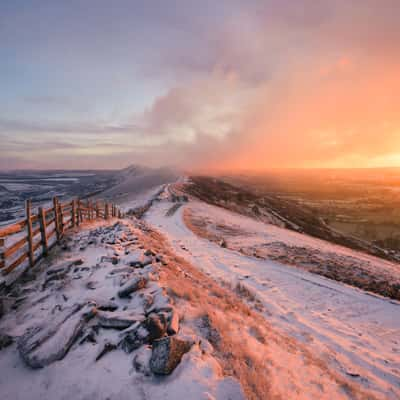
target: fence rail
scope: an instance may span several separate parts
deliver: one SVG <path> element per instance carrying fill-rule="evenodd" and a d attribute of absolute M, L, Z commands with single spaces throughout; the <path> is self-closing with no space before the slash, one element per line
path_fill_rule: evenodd
<path fill-rule="evenodd" d="M 26 218 L 10 225 L 0 228 L 0 270 L 1 274 L 6 275 L 24 263 L 29 267 L 33 267 L 42 257 L 46 256 L 51 248 L 61 240 L 67 230 L 74 227 L 79 227 L 84 221 L 92 221 L 101 219 L 118 218 L 124 217 L 121 211 L 116 205 L 105 202 L 93 202 L 89 200 L 84 202 L 78 198 L 63 204 L 54 196 L 52 207 L 45 208 L 39 207 L 37 213 L 33 215 L 31 199 L 26 201 Z"/>

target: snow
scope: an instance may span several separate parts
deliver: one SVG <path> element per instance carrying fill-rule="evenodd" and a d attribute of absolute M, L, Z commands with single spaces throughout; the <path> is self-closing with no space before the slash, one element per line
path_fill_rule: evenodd
<path fill-rule="evenodd" d="M 160 187 L 150 191 L 142 198 L 126 204 L 126 209 L 151 202 L 152 206 L 144 218 L 157 230 L 164 234 L 177 254 L 224 286 L 230 288 L 271 325 L 271 331 L 278 332 L 280 339 L 260 347 L 260 341 L 266 337 L 244 325 L 231 332 L 254 350 L 252 356 L 265 358 L 266 371 L 258 371 L 271 379 L 271 393 L 281 398 L 312 399 L 357 398 L 332 376 L 341 376 L 344 382 L 352 382 L 375 399 L 400 399 L 400 303 L 308 272 L 303 265 L 296 265 L 296 257 L 290 260 L 292 265 L 245 255 L 240 249 L 260 249 L 266 244 L 279 246 L 280 251 L 286 251 L 283 245 L 310 249 L 317 254 L 322 264 L 334 256 L 338 261 L 350 259 L 372 273 L 398 277 L 399 273 L 394 264 L 301 234 L 259 222 L 201 202 L 191 201 L 178 207 L 168 199 L 170 188 L 167 184 L 166 190 L 154 201 Z M 7 399 L 122 399 L 180 399 L 239 400 L 244 397 L 237 381 L 224 375 L 221 365 L 213 355 L 212 345 L 205 340 L 197 341 L 170 376 L 160 378 L 134 367 L 135 362 L 148 362 L 150 348 L 143 346 L 129 355 L 118 349 L 110 352 L 96 362 L 96 358 L 106 343 L 116 343 L 123 334 L 137 326 L 134 322 L 126 331 L 102 328 L 97 343 L 74 344 L 64 358 L 38 370 L 32 370 L 21 360 L 15 344 L 0 351 L 0 399 Z M 99 241 L 79 251 L 80 243 L 88 243 L 89 231 L 108 224 L 103 220 L 71 236 L 76 246 L 65 253 L 57 253 L 37 266 L 39 280 L 25 284 L 22 288 L 21 297 L 26 297 L 17 310 L 7 313 L 0 321 L 0 330 L 16 337 L 22 336 L 27 328 L 58 320 L 57 308 L 93 301 L 100 306 L 116 302 L 121 308 L 115 313 L 100 311 L 105 316 L 142 318 L 144 312 L 170 307 L 169 300 L 157 281 L 151 279 L 139 295 L 128 299 L 118 299 L 117 292 L 126 279 L 126 269 L 129 258 L 143 260 L 139 227 L 131 221 L 123 223 L 129 228 L 122 243 L 112 243 L 117 232 L 111 232 L 104 244 Z M 84 260 L 65 285 L 59 289 L 51 284 L 43 291 L 41 277 L 52 266 L 78 257 Z M 228 248 L 223 248 L 209 240 L 198 237 L 184 224 L 183 215 L 189 210 L 205 222 L 211 233 L 226 235 Z M 69 332 L 57 332 L 47 344 L 51 349 L 68 341 Z M 199 334 L 189 323 L 189 315 L 185 314 L 179 332 L 190 337 Z M 321 366 L 309 361 L 304 351 L 299 349 L 307 349 L 321 362 Z M 154 274 L 151 264 L 139 271 L 147 278 Z M 110 260 L 118 254 L 120 262 L 114 266 Z M 154 296 L 153 306 L 148 307 L 147 299 Z"/>
<path fill-rule="evenodd" d="M 255 303 L 262 314 L 276 329 L 304 344 L 325 363 L 329 368 L 345 378 L 350 379 L 379 398 L 396 399 L 400 398 L 400 302 L 368 293 L 358 289 L 288 265 L 244 255 L 239 252 L 223 248 L 212 242 L 195 235 L 183 222 L 183 213 L 188 208 L 215 223 L 221 222 L 226 226 L 246 232 L 230 239 L 243 246 L 251 244 L 277 241 L 288 245 L 305 246 L 320 252 L 322 258 L 334 254 L 353 258 L 379 272 L 387 272 L 398 276 L 399 272 L 393 264 L 301 234 L 255 221 L 249 218 L 237 215 L 225 210 L 198 202 L 192 202 L 180 208 L 171 216 L 167 213 L 173 204 L 166 199 L 153 205 L 146 215 L 146 220 L 167 237 L 176 253 L 213 278 L 234 288 L 239 281 L 258 299 Z"/>
<path fill-rule="evenodd" d="M 116 318 L 136 315 L 139 321 L 143 319 L 145 311 L 150 312 L 147 302 L 150 297 L 154 299 L 153 308 L 169 306 L 168 299 L 156 279 L 158 266 L 148 265 L 142 269 L 130 268 L 131 272 L 109 274 L 124 265 L 125 251 L 139 251 L 140 240 L 124 248 L 120 252 L 120 262 L 117 266 L 103 258 L 111 259 L 122 243 L 109 244 L 113 239 L 123 238 L 128 243 L 130 238 L 139 236 L 140 232 L 133 223 L 126 220 L 110 230 L 105 221 L 97 222 L 78 232 L 72 233 L 67 243 L 70 249 L 63 252 L 57 250 L 49 257 L 35 267 L 35 279 L 15 288 L 21 298 L 25 298 L 15 310 L 9 310 L 0 320 L 0 332 L 5 332 L 13 337 L 16 342 L 0 352 L 0 399 L 8 400 L 40 399 L 44 400 L 61 399 L 134 399 L 174 400 L 185 398 L 195 399 L 242 400 L 243 394 L 237 381 L 224 377 L 220 365 L 210 354 L 201 350 L 197 340 L 191 350 L 185 354 L 177 368 L 167 377 L 148 376 L 134 367 L 133 361 L 143 348 L 127 354 L 119 347 L 95 361 L 106 343 L 118 343 L 124 333 L 120 330 L 101 328 L 96 337 L 97 343 L 76 341 L 61 360 L 53 362 L 41 369 L 32 369 L 24 363 L 16 348 L 18 340 L 30 327 L 44 327 L 41 334 L 40 346 L 33 349 L 33 355 L 45 360 L 50 354 L 60 355 L 59 349 L 70 345 L 85 309 L 67 318 L 69 310 L 77 305 L 96 303 L 98 307 L 108 305 L 111 301 L 120 307 L 120 311 L 114 313 L 99 311 L 104 317 L 113 314 Z M 133 275 L 154 276 L 146 287 L 133 294 L 131 299 L 119 299 L 117 295 L 121 282 Z M 97 317 L 93 317 L 85 326 L 85 330 L 91 328 Z M 76 261 L 70 269 L 65 262 L 82 259 L 82 263 Z M 48 278 L 58 274 L 59 278 L 44 284 Z M 88 239 L 99 228 L 91 245 Z M 60 272 L 47 274 L 50 267 Z M 192 334 L 182 326 L 182 334 Z"/>
<path fill-rule="evenodd" d="M 130 200 L 123 201 L 119 204 L 121 209 L 126 212 L 130 210 L 146 206 L 150 202 L 159 195 L 159 193 L 163 191 L 165 185 L 159 185 L 143 192 L 135 193 L 134 198 L 128 199 Z"/>

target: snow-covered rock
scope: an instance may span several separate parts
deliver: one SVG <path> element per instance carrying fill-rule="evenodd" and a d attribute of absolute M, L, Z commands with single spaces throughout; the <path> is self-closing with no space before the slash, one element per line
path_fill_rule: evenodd
<path fill-rule="evenodd" d="M 150 364 L 151 371 L 156 374 L 163 375 L 168 375 L 174 370 L 181 360 L 182 356 L 189 351 L 193 343 L 189 341 L 181 339 L 176 336 L 170 336 L 165 338 L 159 339 L 153 342 L 153 346 Z"/>
<path fill-rule="evenodd" d="M 47 326 L 42 327 L 38 326 L 30 328 L 18 341 L 18 349 L 21 356 L 27 365 L 33 368 L 41 368 L 63 358 L 77 338 L 81 334 L 86 322 L 96 314 L 96 309 L 93 304 L 89 304 L 83 307 L 75 306 L 67 312 L 67 316 L 63 316 Z"/>
<path fill-rule="evenodd" d="M 122 298 L 127 297 L 132 293 L 136 291 L 145 287 L 148 281 L 149 280 L 142 276 L 135 276 L 123 285 L 118 292 L 118 296 Z"/>

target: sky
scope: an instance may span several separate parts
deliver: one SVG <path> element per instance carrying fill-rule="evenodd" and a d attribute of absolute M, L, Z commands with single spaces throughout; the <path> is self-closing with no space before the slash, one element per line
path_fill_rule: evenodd
<path fill-rule="evenodd" d="M 400 166 L 400 0 L 202 0 L 67 0 L 0 0 L 0 169 L 39 168 L 121 168 L 131 164 L 154 166 L 175 166 L 188 169 L 259 170 L 272 168 L 361 167 Z"/>

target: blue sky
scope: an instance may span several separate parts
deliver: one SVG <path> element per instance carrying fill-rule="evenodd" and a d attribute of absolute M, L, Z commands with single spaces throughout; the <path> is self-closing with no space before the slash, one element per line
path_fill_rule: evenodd
<path fill-rule="evenodd" d="M 50 0 L 0 2 L 0 168 L 118 168 L 134 162 L 150 165 L 175 164 L 190 168 L 224 165 L 228 168 L 267 168 L 271 166 L 371 166 L 400 162 L 400 138 L 396 89 L 400 86 L 397 71 L 400 50 L 399 45 L 398 2 L 393 0 L 337 1 L 285 0 L 158 1 Z M 364 103 L 365 96 L 373 97 L 373 107 Z M 338 102 L 332 105 L 331 96 L 338 96 Z M 367 118 L 362 118 L 365 107 L 369 110 Z M 317 140 L 319 157 L 314 151 Z"/>

